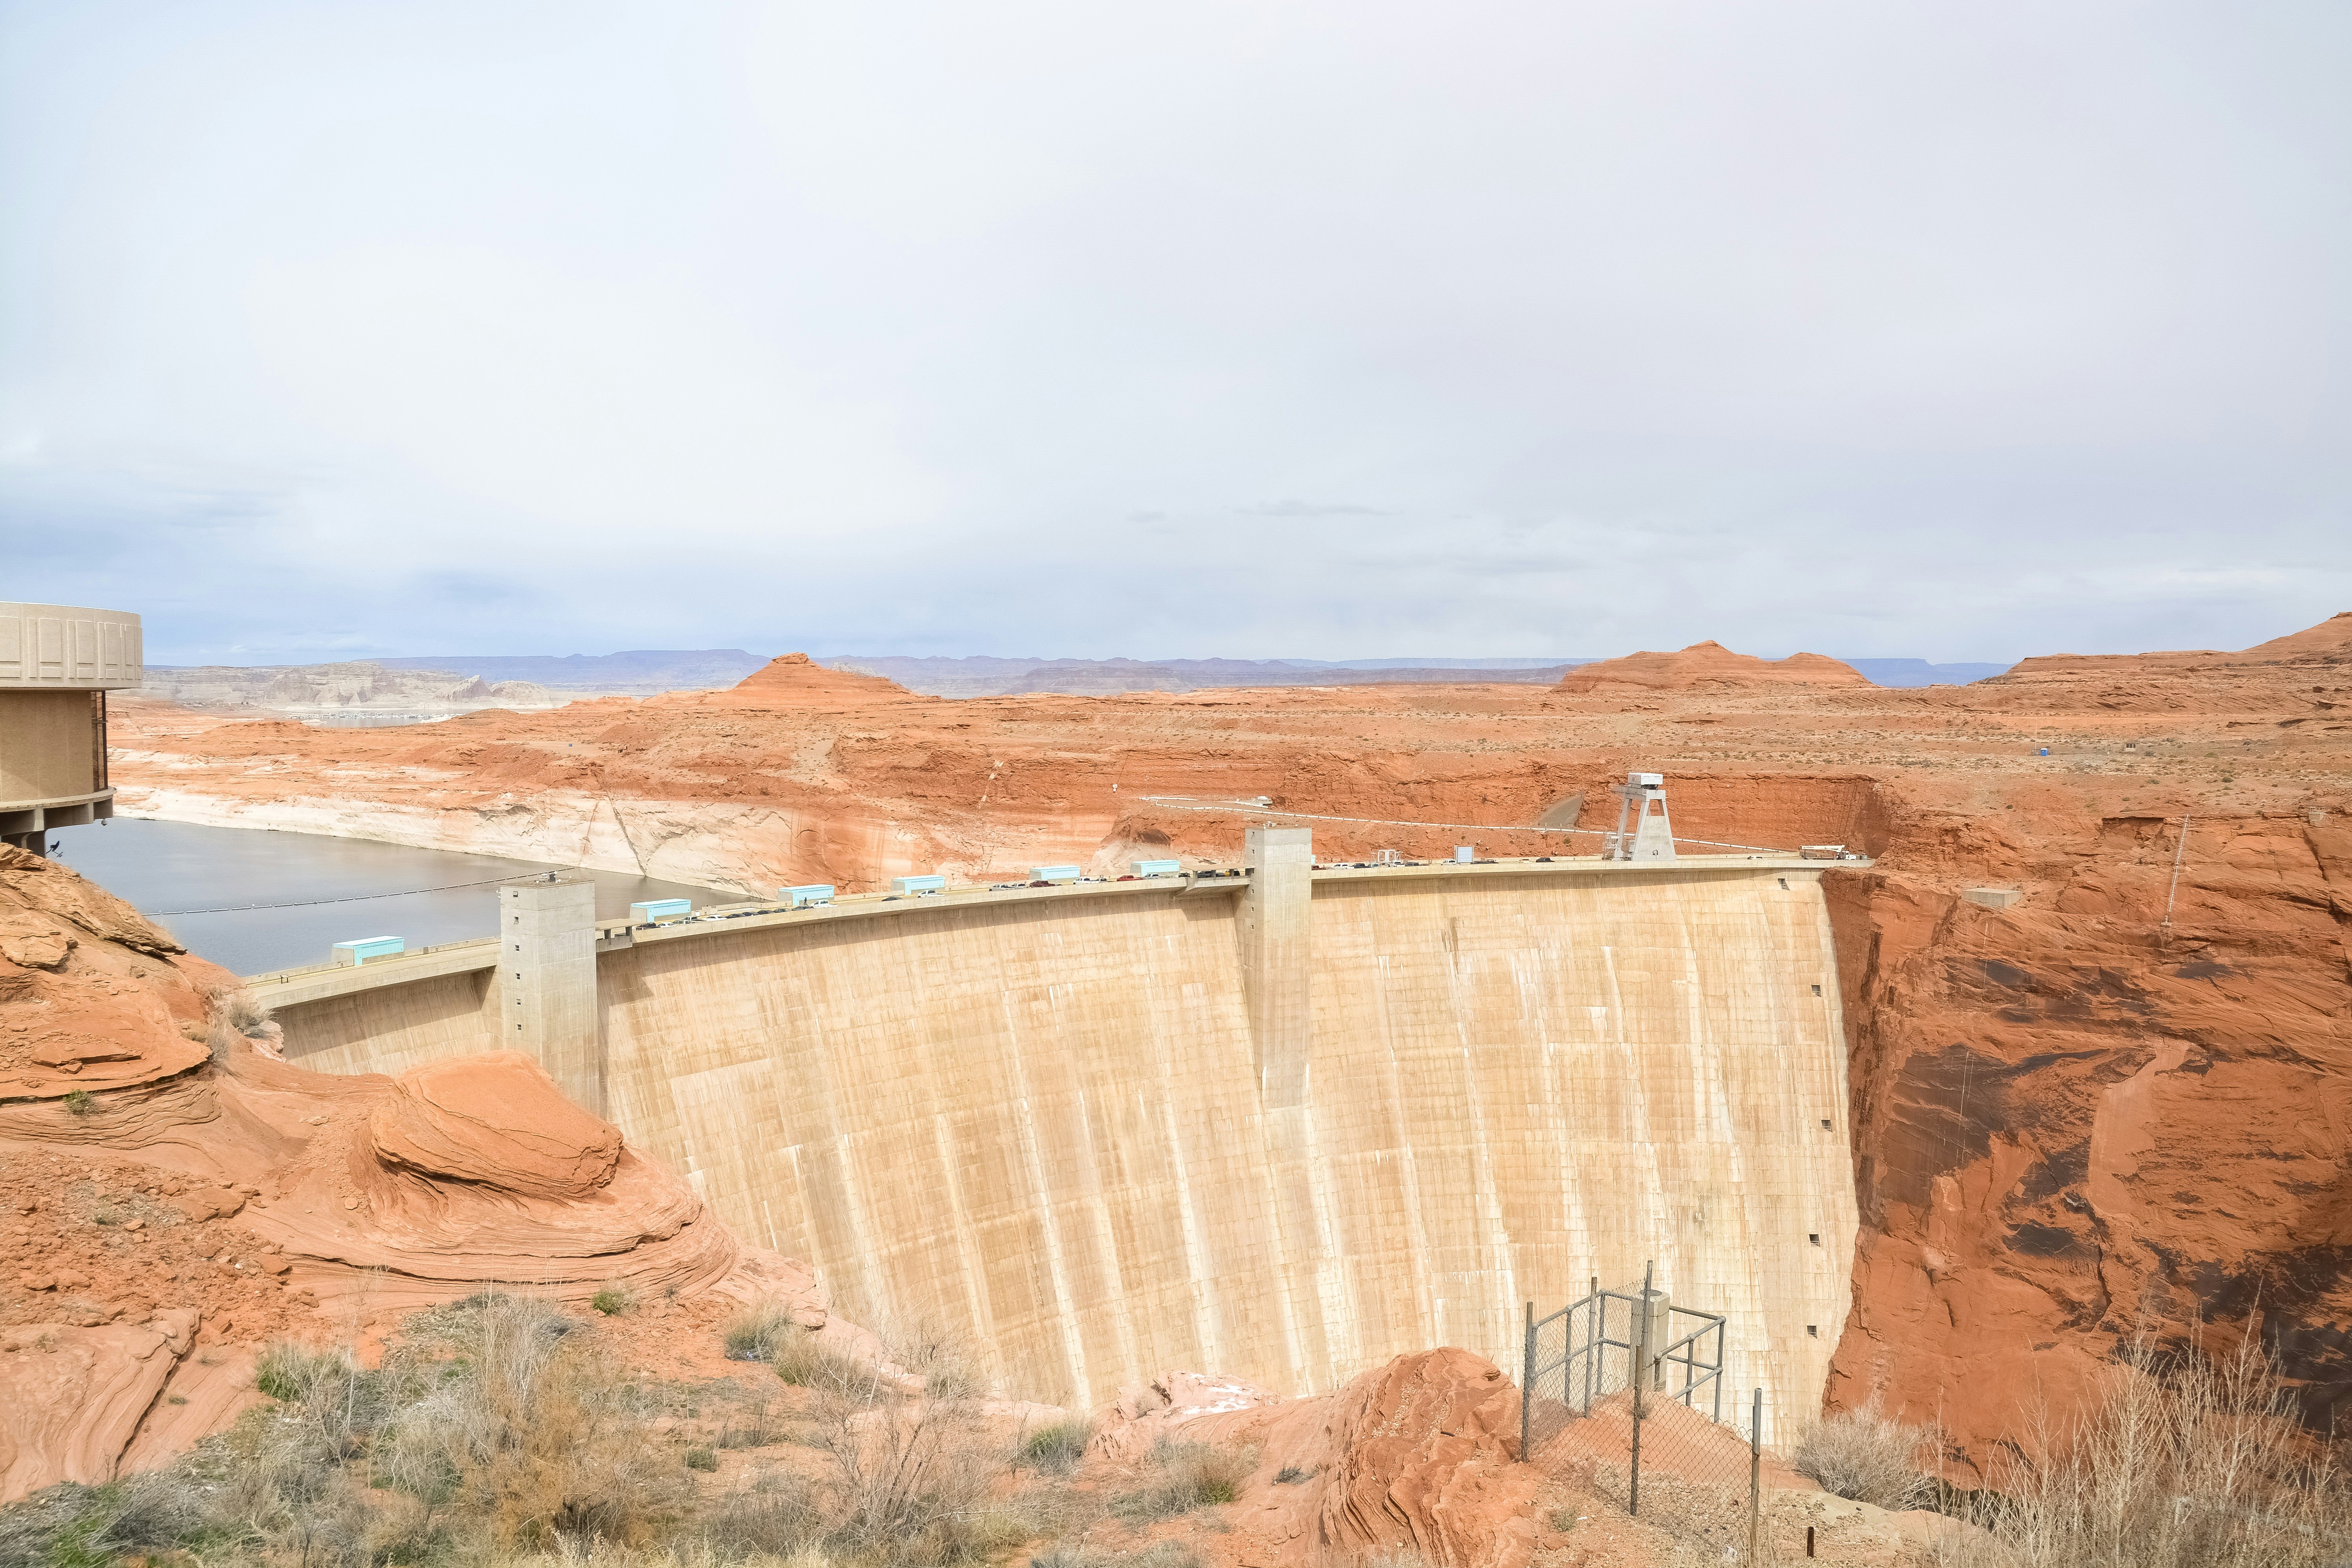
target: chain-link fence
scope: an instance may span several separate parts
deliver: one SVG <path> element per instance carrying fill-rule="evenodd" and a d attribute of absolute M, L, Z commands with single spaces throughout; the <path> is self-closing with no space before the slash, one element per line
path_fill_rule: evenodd
<path fill-rule="evenodd" d="M 1802 1554 L 1801 1525 L 1791 1536 L 1771 1498 L 1780 1468 L 1762 1447 L 1763 1390 L 1735 1391 L 1726 1363 L 1727 1318 L 1675 1305 L 1650 1270 L 1641 1281 L 1604 1288 L 1596 1278 L 1586 1296 L 1542 1318 L 1528 1305 L 1519 1373 L 1522 1399 L 1522 1453 L 1532 1462 L 1716 1561 L 1766 1564 Z"/>

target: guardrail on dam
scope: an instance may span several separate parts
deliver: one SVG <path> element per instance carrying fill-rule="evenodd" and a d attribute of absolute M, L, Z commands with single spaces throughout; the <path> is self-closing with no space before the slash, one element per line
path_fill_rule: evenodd
<path fill-rule="evenodd" d="M 503 1047 L 532 1049 L 566 1088 L 676 1168 L 742 1234 L 823 1269 L 844 1314 L 872 1325 L 919 1315 L 968 1331 L 1009 1394 L 1087 1407 L 1170 1367 L 1221 1372 L 1284 1393 L 1325 1389 L 1400 1351 L 1463 1344 L 1517 1369 L 1525 1301 L 1568 1301 L 1653 1259 L 1677 1302 L 1727 1314 L 1733 1387 L 1766 1386 L 1775 1410 L 1815 1409 L 1848 1302 L 1856 1224 L 1839 991 L 1820 862 L 1757 855 L 1315 869 L 1305 829 L 1252 830 L 1249 875 L 845 902 L 598 935 L 586 887 L 562 879 L 500 888 L 501 937 L 353 967 L 253 980 L 284 1027 L 288 1058 L 328 1072 L 399 1071 L 432 1058 Z"/>

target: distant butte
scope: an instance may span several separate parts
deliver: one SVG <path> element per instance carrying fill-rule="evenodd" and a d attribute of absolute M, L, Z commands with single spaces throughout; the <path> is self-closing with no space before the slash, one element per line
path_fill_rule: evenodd
<path fill-rule="evenodd" d="M 781 655 L 732 687 L 720 690 L 680 695 L 667 700 L 706 705 L 750 707 L 761 709 L 807 708 L 828 710 L 862 707 L 879 702 L 935 702 L 942 700 L 921 697 L 889 679 L 835 668 L 815 662 L 805 653 L 795 652 Z"/>
<path fill-rule="evenodd" d="M 1644 651 L 1570 669 L 1557 685 L 1562 692 L 1585 693 L 1626 687 L 1662 691 L 1695 691 L 1790 686 L 1869 687 L 1873 683 L 1850 666 L 1822 655 L 1802 652 L 1777 661 L 1736 653 L 1709 639 L 1672 653 Z"/>

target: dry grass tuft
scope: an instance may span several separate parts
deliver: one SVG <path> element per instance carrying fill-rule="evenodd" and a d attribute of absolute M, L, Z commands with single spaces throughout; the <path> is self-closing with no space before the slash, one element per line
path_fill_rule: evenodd
<path fill-rule="evenodd" d="M 1036 1428 L 1025 1434 L 1017 1449 L 1020 1461 L 1036 1471 L 1065 1476 L 1080 1462 L 1094 1435 L 1094 1423 L 1086 1417 L 1075 1417 Z"/>
<path fill-rule="evenodd" d="M 840 1395 L 872 1384 L 870 1368 L 823 1342 L 817 1334 L 792 1326 L 775 1342 L 769 1358 L 777 1376 L 786 1384 Z"/>
<path fill-rule="evenodd" d="M 727 1359 L 741 1361 L 766 1361 L 772 1358 L 777 1347 L 793 1333 L 800 1331 L 784 1308 L 773 1302 L 760 1302 L 745 1308 L 730 1317 L 720 1330 Z"/>
<path fill-rule="evenodd" d="M 1200 1443 L 1174 1442 L 1162 1437 L 1149 1453 L 1150 1474 L 1145 1486 L 1114 1498 L 1111 1511 L 1131 1523 L 1149 1522 L 1235 1500 L 1257 1462 L 1256 1449 L 1228 1450 Z"/>
<path fill-rule="evenodd" d="M 1061 1542 L 1054 1543 L 1030 1559 L 1030 1568 L 1201 1568 L 1201 1558 L 1191 1549 L 1176 1542 L 1162 1541 L 1131 1552 L 1117 1552 Z"/>
<path fill-rule="evenodd" d="M 0 1513 L 0 1568 L 113 1568 L 129 1554 L 191 1568 L 263 1563 L 273 1568 L 947 1568 L 996 1562 L 1085 1510 L 991 1502 L 1008 1458 L 981 1419 L 976 1378 L 937 1335 L 900 1342 L 901 1366 L 867 1365 L 822 1348 L 806 1358 L 808 1399 L 785 1399 L 774 1383 L 725 1381 L 698 1391 L 644 1385 L 614 1361 L 588 1327 L 537 1299 L 490 1292 L 411 1317 L 377 1369 L 363 1368 L 348 1348 L 274 1343 L 259 1361 L 258 1384 L 272 1398 L 170 1469 L 100 1488 L 65 1485 Z M 813 1479 L 755 1459 L 730 1466 L 721 1452 L 788 1438 L 819 1449 L 825 1473 Z M 788 1434 L 779 1406 L 809 1405 Z M 698 1426 L 681 1432 L 668 1417 L 683 1405 Z M 792 1328 L 779 1350 L 811 1339 Z M 1196 1568 L 1157 1557 L 1150 1568 Z"/>

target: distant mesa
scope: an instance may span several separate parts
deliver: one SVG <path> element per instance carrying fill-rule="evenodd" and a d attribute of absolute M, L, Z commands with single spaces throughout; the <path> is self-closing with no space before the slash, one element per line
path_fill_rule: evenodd
<path fill-rule="evenodd" d="M 145 667 L 141 694 L 194 710 L 257 712 L 314 720 L 383 714 L 410 718 L 447 716 L 494 706 L 518 710 L 555 707 L 563 700 L 541 685 L 520 680 L 486 679 L 477 674 L 443 668 L 393 668 L 380 661 L 362 660 L 293 667 Z"/>
<path fill-rule="evenodd" d="M 529 681 L 562 693 L 644 696 L 681 689 L 718 689 L 729 687 L 762 668 L 765 658 L 737 648 L 692 650 L 631 650 L 604 655 L 526 656 L 441 655 L 376 659 L 384 668 L 456 671 L 486 681 Z"/>
<path fill-rule="evenodd" d="M 1207 689 L 1345 686 L 1391 683 L 1527 684 L 1549 687 L 1580 658 L 1558 660 L 1489 658 L 1374 659 L 1337 662 L 1305 660 L 1076 658 L 1024 658 L 840 655 L 820 657 L 818 662 L 835 668 L 888 677 L 915 693 L 962 699 L 1035 694 L 1100 695 L 1156 691 L 1179 693 Z"/>
<path fill-rule="evenodd" d="M 2162 651 L 2131 655 L 2050 655 L 2025 659 L 1990 685 L 2023 685 L 2053 679 L 2179 674 L 2283 667 L 2340 667 L 2352 664 L 2352 612 L 2339 612 L 2315 626 L 2234 652 L 2210 649 Z"/>
<path fill-rule="evenodd" d="M 1561 678 L 1558 689 L 1570 694 L 1629 689 L 1659 691 L 1680 691 L 1787 687 L 1870 687 L 1868 679 L 1850 666 L 1822 655 L 1802 652 L 1777 661 L 1738 654 L 1710 639 L 1673 653 L 1643 652 L 1579 667 Z"/>

